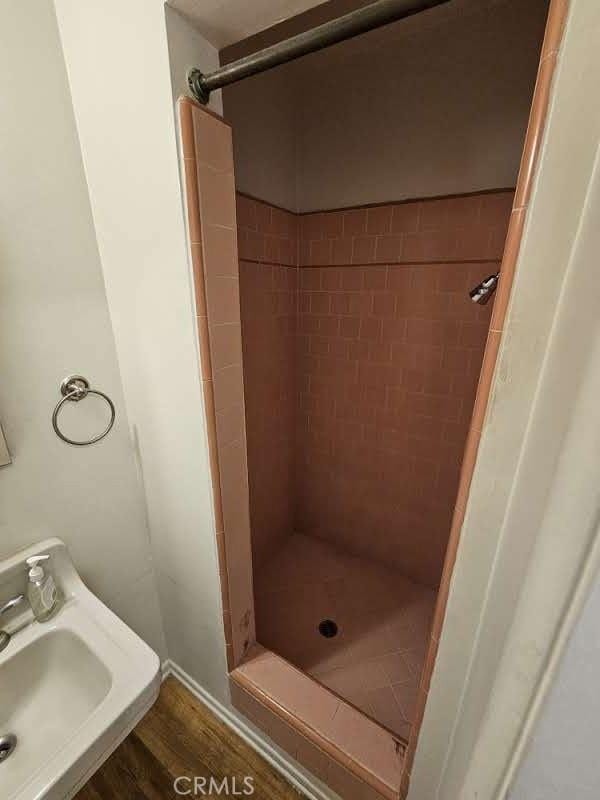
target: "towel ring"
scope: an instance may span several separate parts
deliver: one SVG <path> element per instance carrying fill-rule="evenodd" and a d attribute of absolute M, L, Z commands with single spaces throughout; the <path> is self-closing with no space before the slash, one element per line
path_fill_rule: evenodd
<path fill-rule="evenodd" d="M 72 375 L 65 378 L 60 385 L 60 391 L 63 397 L 55 407 L 52 417 L 52 424 L 55 432 L 62 440 L 72 445 L 79 446 L 84 446 L 93 444 L 104 438 L 110 431 L 114 424 L 116 414 L 115 407 L 112 401 L 105 393 L 90 388 L 89 381 L 85 378 L 79 375 Z M 89 394 L 94 394 L 104 399 L 110 407 L 110 420 L 105 430 L 98 435 L 88 440 L 74 440 L 64 435 L 58 427 L 58 416 L 61 409 L 66 402 L 78 402 L 86 397 Z"/>

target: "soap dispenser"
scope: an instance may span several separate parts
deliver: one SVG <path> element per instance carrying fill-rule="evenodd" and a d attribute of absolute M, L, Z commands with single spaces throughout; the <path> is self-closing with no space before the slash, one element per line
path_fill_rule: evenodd
<path fill-rule="evenodd" d="M 27 596 L 36 619 L 40 622 L 47 622 L 58 609 L 60 602 L 60 594 L 52 575 L 47 575 L 40 563 L 49 559 L 50 555 L 45 554 L 30 557 L 26 561 L 29 568 L 27 590 Z"/>

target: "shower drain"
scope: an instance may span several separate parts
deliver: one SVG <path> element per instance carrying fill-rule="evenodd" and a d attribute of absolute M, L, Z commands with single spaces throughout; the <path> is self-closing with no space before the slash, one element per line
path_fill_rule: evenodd
<path fill-rule="evenodd" d="M 327 619 L 320 622 L 318 628 L 321 635 L 327 638 L 331 638 L 335 636 L 338 631 L 338 626 L 333 620 Z"/>
<path fill-rule="evenodd" d="M 6 760 L 13 752 L 15 748 L 17 743 L 17 737 L 13 734 L 8 734 L 0 736 L 0 763 Z"/>

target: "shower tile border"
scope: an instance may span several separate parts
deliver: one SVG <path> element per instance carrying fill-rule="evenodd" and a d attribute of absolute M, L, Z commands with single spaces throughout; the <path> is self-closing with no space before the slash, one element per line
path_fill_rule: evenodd
<path fill-rule="evenodd" d="M 431 264 L 500 263 L 515 189 L 511 187 L 435 197 L 418 198 L 310 212 L 293 212 L 244 192 L 236 191 L 238 201 L 290 215 L 298 221 L 298 247 L 295 260 L 274 259 L 260 250 L 260 226 L 249 227 L 247 219 L 241 218 L 239 232 L 240 258 L 249 262 L 278 265 L 306 269 L 332 267 L 367 267 L 390 265 L 424 266 Z"/>
<path fill-rule="evenodd" d="M 227 666 L 230 671 L 240 662 L 255 640 L 252 571 L 244 563 L 251 564 L 249 512 L 244 417 L 239 297 L 223 290 L 222 281 L 236 282 L 239 278 L 237 255 L 237 227 L 234 197 L 231 127 L 216 114 L 199 106 L 188 98 L 179 98 L 178 105 L 182 166 L 199 350 L 199 367 L 204 405 L 216 533 L 215 542 L 219 571 Z M 207 237 L 212 228 L 217 232 L 230 231 L 234 242 L 233 259 L 225 273 L 220 269 L 214 276 L 207 262 Z M 231 247 L 217 237 L 213 237 L 210 258 L 220 255 L 225 263 L 231 262 Z M 225 412 L 238 423 L 228 426 L 218 425 L 218 418 Z M 232 429 L 242 432 L 234 442 L 226 434 Z M 236 447 L 243 458 L 230 456 Z M 206 205 L 211 205 L 210 217 L 205 213 Z M 236 473 L 241 461 L 241 481 Z"/>
<path fill-rule="evenodd" d="M 356 784 L 351 793 L 352 797 L 386 798 L 386 800 L 396 800 L 400 785 L 404 745 L 390 733 L 281 657 L 259 645 L 255 645 L 244 662 L 229 675 L 233 705 L 244 713 L 248 712 L 251 719 L 306 768 L 311 768 L 303 756 L 307 748 L 314 748 L 322 755 L 325 775 L 321 779 L 336 790 L 335 781 L 328 780 L 332 762 L 348 774 L 347 782 Z M 280 731 L 282 724 L 287 730 L 282 744 Z M 351 795 L 343 794 L 345 800 Z"/>

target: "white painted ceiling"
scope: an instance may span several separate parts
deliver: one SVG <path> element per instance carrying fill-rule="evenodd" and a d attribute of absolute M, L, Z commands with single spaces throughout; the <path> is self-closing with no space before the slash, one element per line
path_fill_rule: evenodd
<path fill-rule="evenodd" d="M 219 49 L 239 41 L 320 4 L 324 0 L 168 0 L 169 5 L 188 18 L 209 42 Z"/>

